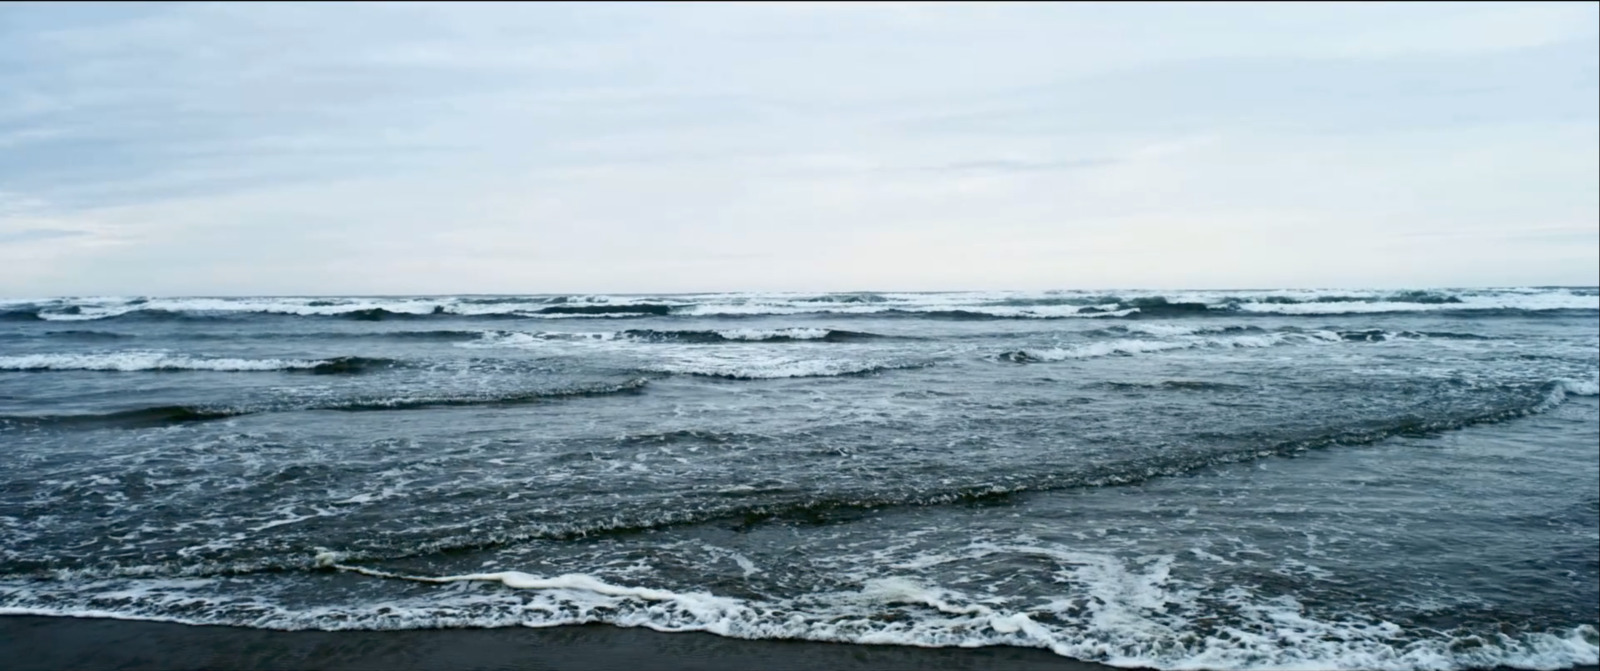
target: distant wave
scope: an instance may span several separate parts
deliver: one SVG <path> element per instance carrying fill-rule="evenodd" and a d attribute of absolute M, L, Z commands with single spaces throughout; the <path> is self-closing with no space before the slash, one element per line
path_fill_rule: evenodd
<path fill-rule="evenodd" d="M 888 371 L 913 369 L 927 367 L 929 363 L 830 360 L 826 359 L 804 359 L 798 360 L 764 361 L 735 361 L 693 360 L 658 363 L 651 366 L 651 370 L 657 372 L 738 380 L 759 380 L 793 378 L 830 377 L 843 377 L 867 375 Z"/>
<path fill-rule="evenodd" d="M 1101 341 L 1066 347 L 1037 348 L 1008 351 L 996 356 L 999 360 L 1012 363 L 1041 363 L 1115 356 L 1125 356 L 1165 351 L 1201 348 L 1261 348 L 1289 344 L 1305 344 L 1339 342 L 1343 340 L 1339 334 L 1325 330 L 1306 333 L 1279 332 L 1219 338 L 1215 337 L 1194 337 L 1176 340 L 1121 339 Z"/>
<path fill-rule="evenodd" d="M 471 345 L 488 347 L 501 346 L 518 347 L 547 342 L 599 342 L 630 341 L 648 343 L 698 344 L 744 343 L 839 342 L 854 342 L 886 339 L 892 337 L 865 332 L 821 328 L 792 327 L 769 329 L 672 330 L 632 329 L 610 332 L 478 331 L 479 340 Z"/>
<path fill-rule="evenodd" d="M 1167 338 L 1157 340 L 1122 338 L 1095 341 L 1078 345 L 1013 350 L 997 355 L 998 360 L 1014 363 L 1039 363 L 1204 348 L 1262 348 L 1284 345 L 1323 344 L 1343 342 L 1354 343 L 1380 343 L 1396 341 L 1455 340 L 1491 340 L 1487 337 L 1470 333 L 1440 332 L 1389 331 L 1380 329 L 1331 331 L 1325 330 L 1304 331 L 1296 329 L 1269 331 L 1252 327 L 1195 327 L 1175 325 L 1156 325 L 1156 328 L 1132 327 L 1117 327 L 1087 332 L 1091 335 L 1110 336 L 1137 333 Z"/>
<path fill-rule="evenodd" d="M 1436 289 L 1401 291 L 1346 291 L 1324 290 L 1125 292 L 1017 292 L 786 294 L 781 293 L 691 294 L 656 296 L 550 296 L 490 297 L 456 296 L 384 298 L 356 297 L 341 298 L 277 297 L 239 298 L 60 299 L 0 302 L 0 322 L 77 321 L 108 319 L 220 319 L 258 316 L 327 317 L 371 321 L 437 318 L 451 319 L 492 318 L 554 319 L 559 318 L 715 317 L 812 314 L 897 316 L 951 320 L 1097 318 L 1180 318 L 1223 314 L 1328 315 L 1363 313 L 1448 311 L 1481 314 L 1536 314 L 1600 310 L 1600 295 L 1592 288 L 1511 288 L 1503 289 Z"/>
<path fill-rule="evenodd" d="M 20 340 L 46 338 L 51 338 L 65 340 L 94 340 L 98 341 L 127 339 L 135 337 L 134 335 L 107 331 L 87 330 L 51 330 L 42 332 L 28 331 L 0 333 L 0 340 Z"/>
<path fill-rule="evenodd" d="M 1159 382 L 1146 383 L 1128 382 L 1105 382 L 1098 385 L 1109 389 L 1138 391 L 1149 390 L 1209 391 L 1232 391 L 1248 389 L 1245 385 L 1193 380 L 1166 380 Z"/>
<path fill-rule="evenodd" d="M 819 328 L 792 327 L 775 329 L 729 329 L 696 331 L 628 330 L 618 333 L 621 337 L 650 341 L 712 343 L 735 342 L 805 342 L 810 341 L 833 342 L 850 342 L 882 339 L 888 336 L 865 332 Z"/>
<path fill-rule="evenodd" d="M 575 306 L 559 306 L 543 308 L 534 312 L 538 314 L 575 315 L 613 315 L 618 314 L 641 315 L 668 315 L 672 310 L 672 306 L 652 304 L 630 304 L 628 305 L 597 305 Z"/>
<path fill-rule="evenodd" d="M 358 357 L 341 357 L 313 360 L 273 359 L 209 358 L 155 351 L 121 351 L 117 352 L 39 354 L 0 356 L 0 371 L 87 371 L 120 372 L 194 371 L 237 372 L 300 371 L 318 374 L 349 374 L 394 364 L 390 360 Z"/>

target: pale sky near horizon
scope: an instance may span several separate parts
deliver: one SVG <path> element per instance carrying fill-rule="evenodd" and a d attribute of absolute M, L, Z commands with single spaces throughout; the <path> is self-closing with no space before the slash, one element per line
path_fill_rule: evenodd
<path fill-rule="evenodd" d="M 0 296 L 641 292 L 1595 285 L 1600 274 L 1600 4 L 516 4 L 25 4 L 0 4 Z"/>

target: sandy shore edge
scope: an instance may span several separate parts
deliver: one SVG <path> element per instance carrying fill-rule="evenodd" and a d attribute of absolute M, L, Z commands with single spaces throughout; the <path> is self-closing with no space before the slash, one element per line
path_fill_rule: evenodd
<path fill-rule="evenodd" d="M 208 669 L 323 670 L 459 670 L 476 669 L 560 671 L 748 671 L 848 671 L 917 669 L 1053 671 L 1111 671 L 1114 667 L 1071 660 L 1043 650 L 1006 647 L 940 648 L 732 639 L 704 633 L 662 633 L 646 629 L 591 625 L 548 628 L 448 629 L 392 631 L 289 632 L 222 626 L 194 626 L 168 623 L 68 617 L 0 616 L 0 658 L 11 671 L 40 670 L 96 671 L 101 669 L 171 671 Z"/>
<path fill-rule="evenodd" d="M 0 617 L 0 658 L 8 671 L 86 671 L 293 670 L 314 669 L 331 671 L 496 670 L 579 671 L 863 671 L 934 670 L 973 671 L 1113 671 L 1116 667 L 1067 659 L 1043 650 L 1008 647 L 935 648 L 727 638 L 699 632 L 668 633 L 598 624 L 547 628 L 449 629 L 387 631 L 289 632 L 226 626 L 202 626 L 114 619 L 4 615 Z M 1582 666 L 1574 671 L 1600 671 L 1600 666 Z"/>

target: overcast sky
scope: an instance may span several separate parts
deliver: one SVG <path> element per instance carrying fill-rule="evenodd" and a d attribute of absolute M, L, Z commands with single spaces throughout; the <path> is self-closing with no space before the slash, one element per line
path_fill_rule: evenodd
<path fill-rule="evenodd" d="M 884 4 L 394 4 L 57 5 L 0 4 L 0 295 L 334 294 L 1463 286 L 1596 283 L 1600 262 L 1600 4 Z"/>

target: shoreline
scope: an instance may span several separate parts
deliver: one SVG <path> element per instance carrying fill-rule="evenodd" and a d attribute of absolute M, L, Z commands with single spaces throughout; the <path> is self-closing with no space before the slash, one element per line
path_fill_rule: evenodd
<path fill-rule="evenodd" d="M 888 671 L 934 669 L 957 671 L 1126 671 L 1117 667 L 1062 657 L 1043 649 L 1012 647 L 942 648 L 784 640 L 745 640 L 701 632 L 668 632 L 596 624 L 535 628 L 523 627 L 362 631 L 284 631 L 220 625 L 193 625 L 163 622 L 63 616 L 0 615 L 0 657 L 11 671 L 96 671 L 102 669 L 168 671 L 252 669 L 280 671 L 310 669 L 333 671 L 405 671 L 477 669 L 547 671 Z M 1567 667 L 1575 671 L 1600 671 L 1600 666 Z M 1505 666 L 1486 671 L 1513 671 Z"/>
<path fill-rule="evenodd" d="M 217 625 L 196 625 L 132 620 L 0 614 L 0 657 L 11 671 L 95 671 L 101 669 L 168 671 L 239 669 L 362 671 L 460 670 L 475 669 L 550 671 L 811 671 L 846 671 L 940 669 L 980 671 L 995 669 L 1026 671 L 1112 671 L 1115 667 L 1069 659 L 1041 649 L 998 646 L 977 648 L 931 648 L 783 640 L 744 640 L 700 632 L 669 633 L 599 624 L 535 628 L 517 626 L 489 629 L 430 629 L 379 631 L 281 631 Z"/>

